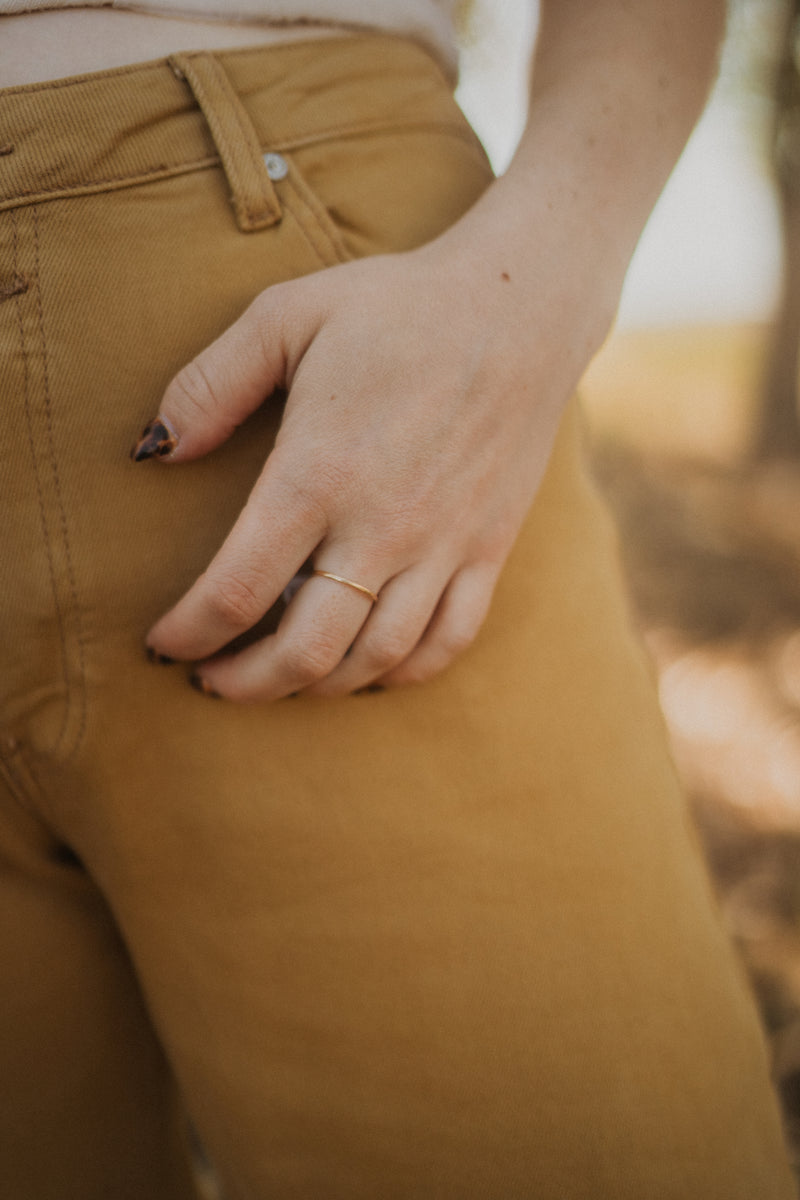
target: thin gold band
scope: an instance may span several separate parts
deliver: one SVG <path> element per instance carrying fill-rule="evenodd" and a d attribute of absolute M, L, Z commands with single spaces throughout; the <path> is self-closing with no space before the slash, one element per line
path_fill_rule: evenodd
<path fill-rule="evenodd" d="M 363 585 L 333 573 L 324 570 L 314 569 L 313 575 L 323 577 L 345 585 L 354 590 L 367 596 L 374 605 L 378 600 L 378 595 L 370 589 Z"/>

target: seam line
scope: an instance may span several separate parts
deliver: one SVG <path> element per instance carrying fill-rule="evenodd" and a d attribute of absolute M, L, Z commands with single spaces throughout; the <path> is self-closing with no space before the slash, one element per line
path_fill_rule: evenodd
<path fill-rule="evenodd" d="M 74 741 L 73 752 L 80 745 L 86 725 L 86 698 L 85 655 L 82 622 L 78 604 L 76 582 L 74 572 L 53 433 L 52 414 L 52 401 L 49 376 L 47 348 L 44 325 L 40 270 L 38 208 L 34 207 L 33 212 L 37 306 L 42 347 L 45 394 L 46 425 L 56 501 L 58 508 L 72 605 L 74 614 L 76 643 L 78 648 L 78 668 L 80 699 L 80 714 L 79 727 Z M 68 697 L 70 694 L 70 685 L 67 679 Z"/>
<path fill-rule="evenodd" d="M 347 138 L 373 133 L 440 132 L 452 135 L 478 148 L 476 135 L 470 130 L 464 129 L 457 122 L 441 121 L 379 121 L 373 120 L 323 128 L 306 134 L 298 134 L 276 139 L 271 142 L 270 148 L 291 150 L 312 144 L 318 141 L 333 140 L 340 137 Z"/>
<path fill-rule="evenodd" d="M 29 356 L 22 319 L 19 296 L 15 304 L 23 363 L 24 389 L 24 403 L 28 441 L 33 467 L 41 525 L 51 587 L 59 631 L 62 665 L 66 695 L 61 726 L 56 743 L 57 748 L 63 740 L 67 727 L 70 708 L 70 695 L 65 623 L 57 586 L 51 543 L 45 509 L 40 468 L 36 452 L 31 410 Z M 12 212 L 12 233 L 15 271 L 18 267 L 18 236 L 16 214 Z"/>
<path fill-rule="evenodd" d="M 247 221 L 254 222 L 269 218 L 279 219 L 281 212 L 275 213 L 277 199 L 272 182 L 260 157 L 260 146 L 256 131 L 242 103 L 223 67 L 215 56 L 211 55 L 212 68 L 223 91 L 230 93 L 231 99 L 227 107 L 239 131 L 243 145 L 255 149 L 256 155 L 256 180 L 261 194 L 260 199 L 261 206 L 256 213 L 246 212 Z M 221 114 L 215 114 L 219 123 L 220 136 L 229 142 Z"/>
<path fill-rule="evenodd" d="M 19 202 L 31 197 L 42 198 L 92 193 L 112 185 L 119 187 L 132 186 L 159 178 L 166 178 L 200 169 L 221 166 L 221 158 L 217 155 L 179 163 L 164 164 L 132 174 L 125 174 L 97 179 L 84 183 L 64 184 L 55 187 L 28 189 L 16 192 L 0 201 L 0 210 L 17 207 Z M 287 152 L 337 137 L 350 138 L 370 133 L 389 133 L 442 132 L 455 137 L 476 149 L 474 138 L 454 125 L 444 122 L 431 122 L 386 124 L 377 123 L 334 127 L 311 134 L 272 141 L 267 149 Z"/>
<path fill-rule="evenodd" d="M 37 198 L 60 194 L 66 196 L 101 190 L 107 185 L 130 186 L 158 177 L 168 177 L 178 174 L 189 173 L 195 170 L 221 165 L 218 155 L 178 164 L 166 164 L 131 175 L 110 176 L 85 183 L 65 184 L 50 188 L 30 189 L 16 193 L 0 202 L 0 207 L 14 207 L 16 201 L 32 197 Z"/>
<path fill-rule="evenodd" d="M 343 255 L 342 251 L 314 208 L 305 198 L 300 191 L 290 173 L 286 181 L 289 185 L 293 195 L 301 206 L 303 211 L 313 222 L 316 228 L 322 235 L 333 253 L 335 263 L 340 263 L 348 261 L 347 257 Z M 311 232 L 301 220 L 299 215 L 295 209 L 289 206 L 284 197 L 284 203 L 297 223 L 307 235 L 307 240 L 311 240 Z M 322 258 L 322 253 L 315 245 L 318 255 Z M 325 266 L 331 265 L 330 260 L 325 260 Z M 316 198 L 316 194 L 311 191 L 312 195 Z"/>
<path fill-rule="evenodd" d="M 323 267 L 327 267 L 331 265 L 329 259 L 325 257 L 313 239 L 297 212 L 284 197 L 284 208 L 293 218 L 296 226 L 309 247 L 311 248 L 318 260 L 322 263 Z"/>

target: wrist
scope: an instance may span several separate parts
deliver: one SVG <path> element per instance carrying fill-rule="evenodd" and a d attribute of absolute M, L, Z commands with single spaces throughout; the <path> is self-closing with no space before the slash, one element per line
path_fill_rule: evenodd
<path fill-rule="evenodd" d="M 617 310 L 628 258 L 618 251 L 611 239 L 602 237 L 590 215 L 569 196 L 560 196 L 551 183 L 546 191 L 541 180 L 527 180 L 519 173 L 496 180 L 476 205 L 454 226 L 422 250 L 434 272 L 433 277 L 479 316 L 487 340 L 503 345 L 511 366 L 518 357 L 525 368 L 537 346 L 540 354 L 549 346 L 557 347 L 560 354 L 567 352 L 579 376 L 606 338 Z"/>

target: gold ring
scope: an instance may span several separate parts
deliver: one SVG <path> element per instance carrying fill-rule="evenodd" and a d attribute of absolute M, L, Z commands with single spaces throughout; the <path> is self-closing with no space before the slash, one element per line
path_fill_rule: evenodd
<path fill-rule="evenodd" d="M 318 569 L 313 569 L 313 575 L 329 579 L 342 584 L 367 596 L 374 605 L 378 600 L 378 595 L 366 586 L 358 583 L 336 574 L 326 571 Z"/>

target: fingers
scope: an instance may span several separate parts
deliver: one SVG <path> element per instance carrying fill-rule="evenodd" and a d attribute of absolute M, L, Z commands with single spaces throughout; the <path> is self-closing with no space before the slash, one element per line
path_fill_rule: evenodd
<path fill-rule="evenodd" d="M 226 440 L 237 426 L 277 388 L 290 383 L 296 365 L 318 329 L 321 318 L 317 290 L 307 279 L 301 292 L 290 284 L 275 285 L 263 292 L 231 327 L 183 368 L 167 387 L 157 416 L 147 425 L 130 454 L 134 461 L 155 457 L 174 462 L 188 461 L 205 454 Z"/>
<path fill-rule="evenodd" d="M 326 678 L 306 689 L 309 695 L 329 697 L 343 695 L 362 689 L 405 660 L 412 652 L 424 634 L 447 582 L 447 576 L 422 566 L 404 572 L 388 582 L 381 590 L 378 602 L 369 614 L 349 653 Z"/>
<path fill-rule="evenodd" d="M 328 520 L 318 501 L 295 484 L 290 471 L 282 466 L 279 452 L 272 454 L 239 517 L 211 564 L 176 605 L 151 628 L 145 642 L 153 653 L 171 659 L 198 661 L 211 655 L 254 626 L 270 608 L 323 539 Z"/>
<path fill-rule="evenodd" d="M 302 586 L 290 604 L 277 632 L 235 655 L 225 656 L 199 666 L 197 673 L 203 684 L 203 689 L 236 701 L 275 700 L 308 688 L 329 676 L 343 660 L 372 610 L 372 601 L 364 594 L 325 578 L 311 577 Z M 379 586 L 374 580 L 369 586 Z"/>
<path fill-rule="evenodd" d="M 440 672 L 472 643 L 486 615 L 496 575 L 495 566 L 463 569 L 454 576 L 442 595 L 442 579 L 422 567 L 408 570 L 390 581 L 380 590 L 378 603 L 373 607 L 367 597 L 330 580 L 313 576 L 301 587 L 286 613 L 277 633 L 238 653 L 200 664 L 197 673 L 205 690 L 236 701 L 271 701 L 299 692 L 318 697 L 343 696 L 379 680 L 383 687 L 423 681 Z"/>
<path fill-rule="evenodd" d="M 454 575 L 422 637 L 413 650 L 401 663 L 379 677 L 376 682 L 388 687 L 424 682 L 441 672 L 470 647 L 486 618 L 500 568 L 495 563 L 482 563 L 463 568 Z"/>

